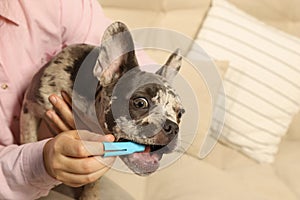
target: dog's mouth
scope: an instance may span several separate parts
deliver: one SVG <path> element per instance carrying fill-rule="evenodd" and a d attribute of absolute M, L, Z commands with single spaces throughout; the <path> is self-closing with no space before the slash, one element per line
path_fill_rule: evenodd
<path fill-rule="evenodd" d="M 138 142 L 131 140 L 121 138 L 117 141 L 120 142 L 133 142 L 139 144 L 145 145 L 146 148 L 145 149 L 146 152 L 153 153 L 160 150 L 165 147 L 167 146 L 165 145 L 159 145 L 149 144 L 141 142 Z M 143 153 L 142 151 L 141 153 Z"/>
<path fill-rule="evenodd" d="M 159 167 L 160 163 L 159 163 L 165 153 L 170 153 L 171 151 L 168 147 L 168 145 L 163 145 L 147 144 L 142 142 L 138 142 L 139 145 L 140 144 L 145 145 L 145 149 L 143 152 L 139 152 L 135 153 L 129 155 L 121 156 L 120 157 L 127 166 L 135 173 L 142 176 L 148 175 L 156 171 Z M 131 140 L 125 139 L 120 138 L 119 141 L 125 142 L 129 142 L 128 141 L 137 143 L 137 142 Z"/>

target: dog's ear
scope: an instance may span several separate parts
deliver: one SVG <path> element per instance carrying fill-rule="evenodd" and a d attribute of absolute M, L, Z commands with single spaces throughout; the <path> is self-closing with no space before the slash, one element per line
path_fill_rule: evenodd
<path fill-rule="evenodd" d="M 167 61 L 167 62 L 155 73 L 164 77 L 169 81 L 172 82 L 173 79 L 177 74 L 180 69 L 181 65 L 182 57 L 180 54 L 180 49 L 177 49 L 176 51 L 171 54 Z"/>
<path fill-rule="evenodd" d="M 94 68 L 94 75 L 100 82 L 103 86 L 112 84 L 120 77 L 125 73 L 138 65 L 134 49 L 134 45 L 132 37 L 126 25 L 120 22 L 115 22 L 109 26 L 104 33 L 99 51 L 99 56 L 96 64 Z"/>

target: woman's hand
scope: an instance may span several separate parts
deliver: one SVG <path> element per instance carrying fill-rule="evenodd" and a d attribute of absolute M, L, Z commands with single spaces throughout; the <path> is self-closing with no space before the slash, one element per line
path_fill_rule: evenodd
<path fill-rule="evenodd" d="M 86 131 L 81 131 L 73 130 L 69 131 L 63 132 L 47 142 L 44 147 L 43 153 L 44 157 L 44 165 L 49 175 L 69 186 L 78 187 L 95 181 L 101 177 L 111 166 L 115 159 L 114 157 L 103 158 L 100 156 L 104 154 L 103 145 L 101 142 L 105 141 L 114 142 L 114 135 L 105 135 L 105 136 Z"/>
<path fill-rule="evenodd" d="M 103 145 L 101 142 L 105 141 L 114 142 L 114 135 L 102 135 L 86 131 L 75 130 L 76 128 L 71 107 L 72 104 L 71 99 L 65 92 L 62 92 L 62 98 L 54 94 L 49 97 L 49 100 L 55 109 L 46 111 L 47 118 L 46 119 L 48 127 L 50 128 L 52 133 L 54 132 L 56 136 L 48 141 L 45 145 L 43 150 L 44 162 L 45 168 L 49 175 L 69 186 L 78 187 L 94 181 L 100 178 L 111 166 L 115 159 L 114 157 L 106 158 L 102 158 L 103 153 Z"/>
<path fill-rule="evenodd" d="M 72 102 L 70 96 L 65 92 L 61 92 L 61 94 L 62 98 L 54 94 L 49 96 L 49 100 L 53 106 L 55 110 L 48 110 L 46 113 L 47 118 L 46 119 L 48 125 L 52 132 L 54 132 L 57 134 L 61 132 L 70 130 L 74 130 L 76 129 L 74 119 L 72 112 Z"/>

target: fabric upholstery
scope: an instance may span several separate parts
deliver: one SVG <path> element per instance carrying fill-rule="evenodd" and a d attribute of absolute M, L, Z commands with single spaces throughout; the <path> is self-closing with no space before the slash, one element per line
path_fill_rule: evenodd
<path fill-rule="evenodd" d="M 277 153 L 279 144 L 282 138 L 286 133 L 293 118 L 299 110 L 300 96 L 300 84 L 299 80 L 300 76 L 300 39 L 270 27 L 243 12 L 228 2 L 221 0 L 215 0 L 212 7 L 209 12 L 201 30 L 196 40 L 214 59 L 228 59 L 230 63 L 230 67 L 226 73 L 224 83 L 227 103 L 226 108 L 226 119 L 222 134 L 222 139 L 227 141 L 236 148 L 260 162 L 273 162 L 275 153 Z M 215 121 L 214 123 L 223 123 Z"/>

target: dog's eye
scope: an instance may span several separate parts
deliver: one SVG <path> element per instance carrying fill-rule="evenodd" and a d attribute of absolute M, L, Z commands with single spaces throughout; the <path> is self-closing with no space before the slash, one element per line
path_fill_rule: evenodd
<path fill-rule="evenodd" d="M 137 98 L 133 100 L 133 104 L 136 108 L 143 109 L 148 108 L 149 105 L 147 100 L 144 98 Z"/>

